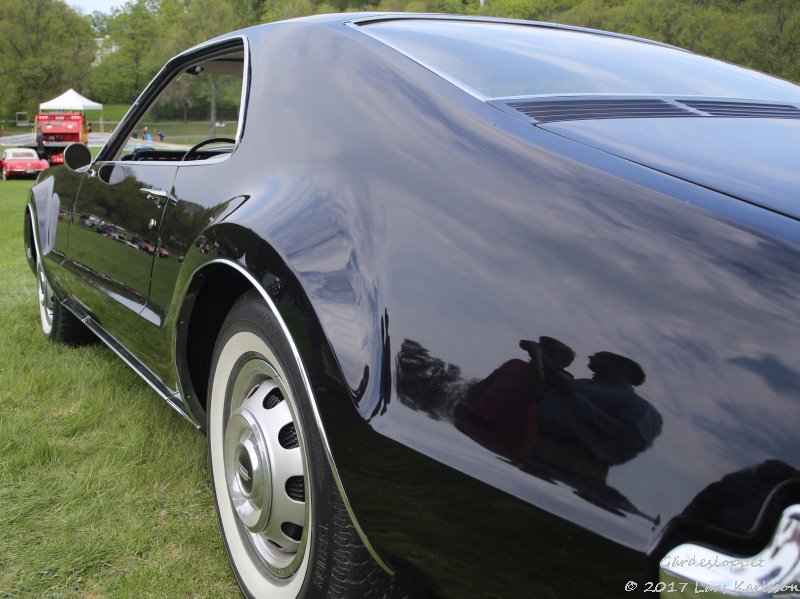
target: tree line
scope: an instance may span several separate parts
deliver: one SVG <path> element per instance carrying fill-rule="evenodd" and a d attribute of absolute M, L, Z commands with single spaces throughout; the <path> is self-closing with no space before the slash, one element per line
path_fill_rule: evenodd
<path fill-rule="evenodd" d="M 97 12 L 85 16 L 61 0 L 0 0 L 0 116 L 8 118 L 21 109 L 36 112 L 37 105 L 71 87 L 101 103 L 131 103 L 168 58 L 191 46 L 222 33 L 249 25 L 312 14 L 365 10 L 454 13 L 549 21 L 620 32 L 662 41 L 794 81 L 800 81 L 800 3 L 796 0 L 483 0 L 361 0 L 132 0 L 108 14 Z"/>

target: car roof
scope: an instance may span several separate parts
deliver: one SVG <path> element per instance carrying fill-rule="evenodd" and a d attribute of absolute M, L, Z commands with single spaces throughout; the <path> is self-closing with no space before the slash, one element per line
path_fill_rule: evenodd
<path fill-rule="evenodd" d="M 542 28 L 546 29 L 588 33 L 604 37 L 623 39 L 672 48 L 688 52 L 688 50 L 650 39 L 614 32 L 558 23 L 483 16 L 431 13 L 351 12 L 314 15 L 261 24 L 252 26 L 221 35 L 187 50 L 182 54 L 211 42 L 244 35 L 258 35 L 267 29 L 289 25 L 302 25 L 338 27 L 344 25 L 365 25 L 382 21 L 401 20 L 419 20 L 426 21 L 439 20 L 494 24 L 511 24 Z"/>
<path fill-rule="evenodd" d="M 4 152 L 4 156 L 9 156 L 13 153 L 19 153 L 23 154 L 34 155 L 38 158 L 38 156 L 34 150 L 29 148 L 7 148 Z"/>

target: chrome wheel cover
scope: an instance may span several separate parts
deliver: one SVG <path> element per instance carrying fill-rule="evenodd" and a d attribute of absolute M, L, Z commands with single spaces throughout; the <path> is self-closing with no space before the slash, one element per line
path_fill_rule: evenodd
<path fill-rule="evenodd" d="M 250 332 L 240 332 L 229 338 L 220 355 L 213 380 L 209 425 L 209 441 L 212 454 L 212 472 L 222 527 L 231 557 L 242 582 L 254 595 L 269 592 L 273 596 L 297 596 L 308 569 L 312 513 L 304 430 L 298 416 L 297 404 L 282 368 L 274 354 L 261 338 Z"/>
<path fill-rule="evenodd" d="M 39 260 L 36 267 L 37 289 L 37 296 L 40 312 L 41 323 L 42 329 L 45 335 L 49 335 L 52 331 L 53 319 L 53 291 L 49 283 Z"/>

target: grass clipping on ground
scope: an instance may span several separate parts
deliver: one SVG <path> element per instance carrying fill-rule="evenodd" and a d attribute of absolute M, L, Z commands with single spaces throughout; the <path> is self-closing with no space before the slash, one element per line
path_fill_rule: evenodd
<path fill-rule="evenodd" d="M 48 341 L 40 334 L 34 277 L 26 262 L 22 242 L 23 213 L 32 181 L 0 181 L 0 597 L 225 597 L 238 595 L 233 575 L 228 567 L 217 526 L 208 480 L 205 438 L 166 404 L 103 344 L 71 349 Z"/>

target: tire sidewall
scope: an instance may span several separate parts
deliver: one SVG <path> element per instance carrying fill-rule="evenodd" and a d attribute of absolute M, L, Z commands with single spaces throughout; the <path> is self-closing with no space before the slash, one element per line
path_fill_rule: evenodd
<path fill-rule="evenodd" d="M 217 515 L 229 561 L 245 597 L 261 598 L 264 590 L 255 588 L 248 581 L 253 579 L 252 569 L 256 565 L 250 560 L 240 564 L 234 554 L 242 556 L 238 528 L 230 525 L 233 517 L 229 506 L 220 507 L 220 501 L 229 502 L 226 488 L 220 493 L 217 488 L 225 481 L 214 468 L 225 472 L 221 462 L 221 439 L 230 410 L 230 380 L 236 376 L 236 363 L 246 354 L 228 347 L 232 339 L 249 339 L 248 352 L 263 357 L 274 357 L 282 369 L 293 396 L 296 415 L 303 430 L 311 497 L 310 538 L 306 548 L 306 557 L 288 587 L 283 587 L 285 592 L 291 587 L 295 588 L 297 597 L 327 597 L 334 556 L 334 511 L 332 493 L 334 484 L 303 376 L 290 345 L 278 321 L 260 297 L 248 293 L 233 308 L 224 323 L 215 347 L 210 376 L 207 422 L 211 484 Z M 251 334 L 263 344 L 261 348 L 254 339 L 243 334 Z M 273 355 L 264 356 L 264 348 Z M 295 578 L 303 577 L 301 585 Z"/>
<path fill-rule="evenodd" d="M 54 327 L 56 320 L 56 299 L 54 298 L 52 289 L 40 261 L 37 261 L 36 276 L 37 280 L 36 285 L 37 301 L 39 309 L 40 323 L 40 329 L 46 338 L 51 339 L 54 337 Z M 46 312 L 46 295 L 51 294 L 53 305 L 49 317 L 49 321 Z"/>

